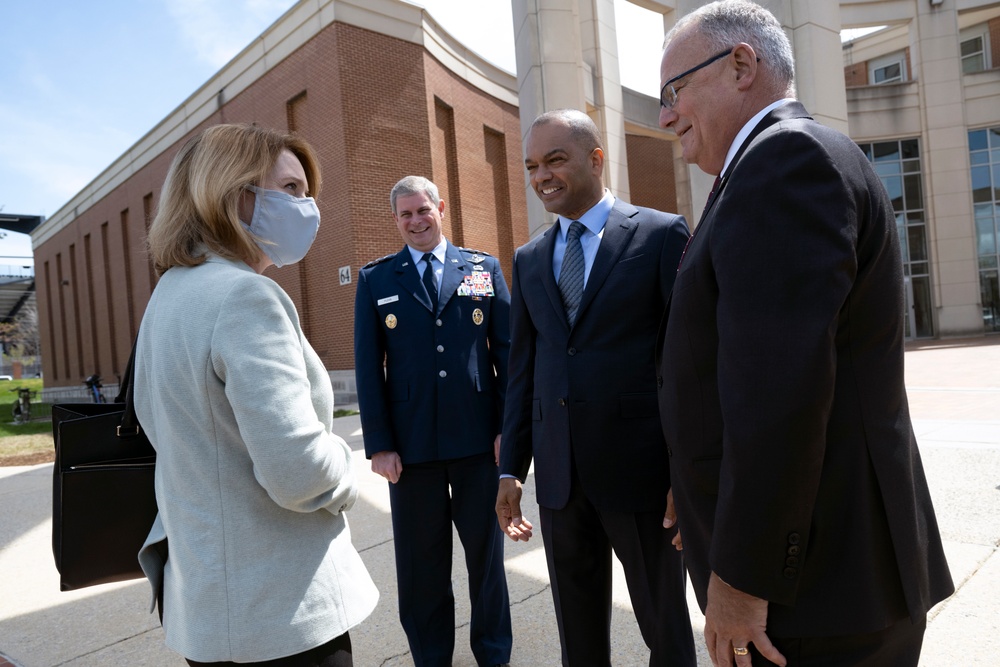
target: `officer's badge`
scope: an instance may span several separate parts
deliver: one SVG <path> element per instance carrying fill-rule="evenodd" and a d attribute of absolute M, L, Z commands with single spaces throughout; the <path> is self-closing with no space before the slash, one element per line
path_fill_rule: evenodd
<path fill-rule="evenodd" d="M 397 325 L 397 319 L 395 315 L 390 313 L 386 316 L 385 321 L 385 325 L 390 329 L 394 329 Z"/>
<path fill-rule="evenodd" d="M 475 325 L 481 325 L 484 319 L 483 311 L 477 307 L 472 314 L 472 318 Z"/>

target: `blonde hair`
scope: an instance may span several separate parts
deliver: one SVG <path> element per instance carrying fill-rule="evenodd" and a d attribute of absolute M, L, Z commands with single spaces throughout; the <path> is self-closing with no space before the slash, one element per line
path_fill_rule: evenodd
<path fill-rule="evenodd" d="M 239 199 L 246 186 L 261 184 L 273 168 L 283 150 L 289 150 L 301 163 L 310 189 L 308 195 L 316 197 L 320 189 L 320 172 L 314 151 L 305 141 L 297 137 L 252 125 L 229 124 L 210 127 L 187 143 L 174 157 L 165 180 L 156 215 L 150 227 L 147 243 L 158 276 L 175 266 L 195 266 L 205 262 L 205 248 L 225 258 L 253 261 L 260 251 L 251 234 L 242 227 L 239 218 Z"/>

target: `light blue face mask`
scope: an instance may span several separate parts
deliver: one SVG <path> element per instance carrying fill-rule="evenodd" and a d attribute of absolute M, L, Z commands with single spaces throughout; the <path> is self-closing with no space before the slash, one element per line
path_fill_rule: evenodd
<path fill-rule="evenodd" d="M 254 186 L 245 187 L 256 194 L 254 210 L 250 224 L 241 221 L 244 227 L 254 235 L 258 246 L 277 267 L 297 263 L 304 257 L 316 238 L 320 222 L 320 214 L 314 198 L 298 198 L 282 191 L 265 189 Z"/>

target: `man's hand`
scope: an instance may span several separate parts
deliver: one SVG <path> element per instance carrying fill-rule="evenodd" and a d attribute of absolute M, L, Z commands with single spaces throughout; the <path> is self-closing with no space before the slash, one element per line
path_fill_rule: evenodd
<path fill-rule="evenodd" d="M 672 488 L 668 491 L 666 509 L 663 521 L 663 526 L 666 530 L 676 525 L 676 514 L 672 492 Z M 678 529 L 677 534 L 672 538 L 671 542 L 677 551 L 683 551 L 683 545 L 680 530 Z"/>
<path fill-rule="evenodd" d="M 521 482 L 515 478 L 500 478 L 496 507 L 496 512 L 501 529 L 514 541 L 528 541 L 532 534 L 532 524 L 521 515 L 520 502 L 522 495 Z"/>
<path fill-rule="evenodd" d="M 383 451 L 373 455 L 371 459 L 371 468 L 373 472 L 383 477 L 393 484 L 398 483 L 402 470 L 401 460 L 397 452 L 391 451 Z"/>
<path fill-rule="evenodd" d="M 499 457 L 501 442 L 501 434 L 497 434 L 494 443 L 494 449 L 495 465 L 499 466 Z"/>
<path fill-rule="evenodd" d="M 776 649 L 766 635 L 767 601 L 753 596 L 733 588 L 712 572 L 709 583 L 705 618 L 705 637 L 711 659 L 716 667 L 729 667 L 734 663 L 739 667 L 751 667 L 751 657 L 748 653 L 740 656 L 734 655 L 734 648 L 745 649 L 752 642 L 760 653 L 773 663 L 782 666 L 787 664 L 785 657 Z"/>

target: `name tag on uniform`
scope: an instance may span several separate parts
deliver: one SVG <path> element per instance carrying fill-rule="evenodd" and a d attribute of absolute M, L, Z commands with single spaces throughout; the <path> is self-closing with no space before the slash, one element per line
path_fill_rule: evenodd
<path fill-rule="evenodd" d="M 394 295 L 388 297 L 382 298 L 377 301 L 377 305 L 379 306 L 399 301 L 399 295 Z"/>

